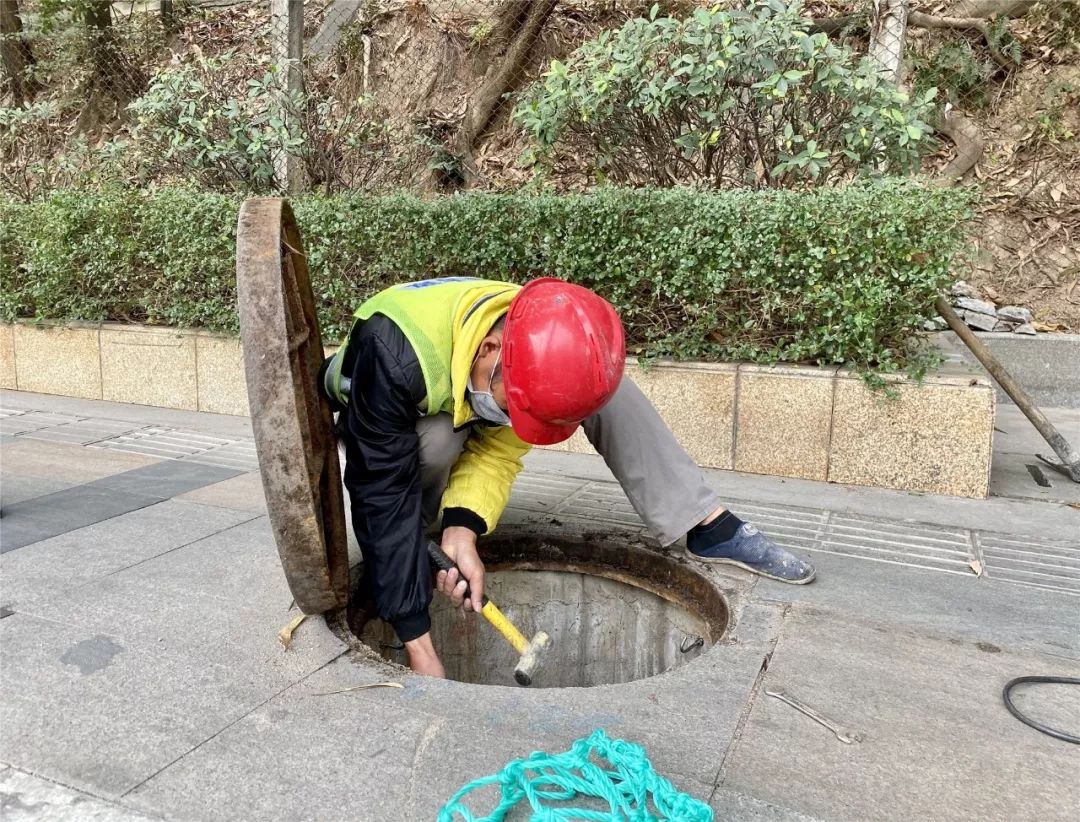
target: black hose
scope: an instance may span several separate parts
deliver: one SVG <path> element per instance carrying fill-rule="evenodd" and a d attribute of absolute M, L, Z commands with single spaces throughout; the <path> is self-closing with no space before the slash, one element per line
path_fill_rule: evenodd
<path fill-rule="evenodd" d="M 1010 680 L 1004 687 L 1002 695 L 1006 708 L 1021 722 L 1045 734 L 1064 741 L 1080 745 L 1080 737 L 1049 727 L 1034 720 L 1022 713 L 1014 704 L 1011 697 L 1011 690 L 1016 686 L 1022 684 L 1069 684 L 1080 685 L 1080 678 L 1075 678 L 1052 676 L 1022 676 Z"/>

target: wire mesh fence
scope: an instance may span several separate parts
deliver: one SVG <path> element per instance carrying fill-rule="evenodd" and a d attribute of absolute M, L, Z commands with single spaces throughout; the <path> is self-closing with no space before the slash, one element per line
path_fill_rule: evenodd
<path fill-rule="evenodd" d="M 999 290 L 1058 305 L 1065 324 L 1080 323 L 1075 229 L 1080 228 L 1080 4 L 1072 0 L 347 0 L 0 0 L 0 183 L 6 196 L 28 199 L 62 186 L 94 185 L 114 178 L 139 184 L 185 183 L 230 192 L 512 190 L 538 181 L 561 190 L 579 190 L 602 184 L 809 188 L 865 173 L 920 171 L 939 184 L 976 183 L 983 191 L 973 237 L 975 262 Z"/>

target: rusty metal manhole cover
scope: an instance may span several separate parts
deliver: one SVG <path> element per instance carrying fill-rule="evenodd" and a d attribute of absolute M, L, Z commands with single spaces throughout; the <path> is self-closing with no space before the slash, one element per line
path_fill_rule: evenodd
<path fill-rule="evenodd" d="M 237 278 L 239 310 L 250 411 L 269 517 L 287 581 L 298 606 L 306 613 L 321 613 L 345 604 L 348 586 L 348 554 L 341 478 L 330 408 L 317 392 L 317 375 L 324 355 L 301 238 L 288 202 L 277 198 L 252 198 L 241 205 L 237 233 Z"/>

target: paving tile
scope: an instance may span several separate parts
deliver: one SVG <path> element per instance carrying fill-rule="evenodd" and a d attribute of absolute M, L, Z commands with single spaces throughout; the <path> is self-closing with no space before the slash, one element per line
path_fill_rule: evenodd
<path fill-rule="evenodd" d="M 62 596 L 38 597 L 15 606 L 18 612 L 135 642 L 150 637 L 162 648 L 197 665 L 206 662 L 231 667 L 235 676 L 244 680 L 286 683 L 307 672 L 312 653 L 320 665 L 340 652 L 339 642 L 330 635 L 321 617 L 312 617 L 297 630 L 293 648 L 286 654 L 278 641 L 278 631 L 295 615 L 290 609 L 292 601 L 265 518 L 243 523 L 109 574 L 63 590 Z M 212 508 L 219 517 L 239 517 L 247 514 Z M 183 503 L 172 503 L 198 510 L 204 507 Z"/>
<path fill-rule="evenodd" d="M 1001 705 L 1001 688 L 1008 679 L 1024 673 L 1051 670 L 1066 676 L 1080 676 L 1080 662 L 952 641 L 797 607 L 789 613 L 763 683 L 763 688 L 784 690 L 865 737 L 859 744 L 843 745 L 830 731 L 778 700 L 759 692 L 737 745 L 729 757 L 721 787 L 817 817 L 836 820 L 907 819 L 961 820 L 1001 818 L 1040 820 L 1073 820 L 1080 801 L 1076 751 L 1019 723 Z M 1068 726 L 1080 713 L 1080 695 L 1064 688 L 1039 694 L 1039 714 L 1047 723 Z"/>
<path fill-rule="evenodd" d="M 468 735 L 468 755 L 462 756 L 462 729 L 453 717 L 445 717 L 429 726 L 426 736 L 426 744 L 415 760 L 408 804 L 399 819 L 433 819 L 444 804 L 467 782 L 499 772 L 513 760 L 525 758 L 538 751 L 550 754 L 558 754 L 570 749 L 575 741 L 588 736 L 591 732 L 576 735 L 572 732 L 562 732 L 543 737 L 532 733 L 497 733 L 474 731 Z M 708 801 L 713 785 L 683 775 L 660 772 L 676 789 L 704 802 Z M 486 813 L 497 804 L 498 790 L 493 786 L 484 790 L 471 792 L 465 800 L 466 807 L 477 813 Z M 609 804 L 595 798 L 580 797 L 568 803 L 574 806 L 608 812 Z M 523 800 L 508 819 L 529 819 L 529 803 Z M 636 743 L 640 741 L 631 736 L 608 732 L 609 737 Z M 655 762 L 654 750 L 645 744 L 646 754 Z M 421 786 L 425 780 L 430 781 L 431 790 L 425 792 Z"/>
<path fill-rule="evenodd" d="M 5 472 L 0 474 L 0 508 L 68 488 L 77 483 L 38 477 L 28 477 Z"/>
<path fill-rule="evenodd" d="M 720 788 L 715 790 L 709 802 L 715 813 L 716 820 L 737 820 L 741 822 L 819 822 L 814 818 L 793 810 L 768 803 L 749 795 Z"/>
<path fill-rule="evenodd" d="M 176 498 L 192 502 L 253 512 L 262 513 L 266 511 L 266 504 L 260 472 L 252 471 L 176 496 Z"/>
<path fill-rule="evenodd" d="M 178 501 L 165 501 L 45 540 L 5 554 L 0 559 L 0 574 L 3 580 L 3 603 L 18 609 L 31 609 L 33 602 L 52 601 L 57 605 L 56 616 L 64 618 L 63 602 L 70 589 L 93 581 L 243 522 L 249 517 L 248 513 Z"/>
<path fill-rule="evenodd" d="M 95 448 L 151 454 L 171 459 L 180 459 L 193 456 L 232 443 L 232 439 L 196 432 L 179 430 L 166 427 L 149 426 L 96 443 Z"/>
<path fill-rule="evenodd" d="M 55 822 L 153 822 L 161 817 L 145 815 L 117 803 L 105 801 L 93 796 L 12 768 L 8 768 L 0 772 L 0 804 L 5 822 L 35 822 L 45 819 Z"/>
<path fill-rule="evenodd" d="M 240 472 L 234 469 L 175 460 L 157 463 L 100 479 L 90 483 L 92 487 L 132 493 L 165 499 L 237 476 Z"/>
<path fill-rule="evenodd" d="M 672 778 L 712 785 L 722 756 L 734 736 L 740 713 L 780 623 L 780 609 L 767 607 L 760 610 L 739 641 L 715 646 L 702 656 L 667 673 L 621 685 L 556 689 L 477 686 L 406 675 L 400 701 L 413 709 L 443 716 L 447 705 L 469 704 L 472 727 L 499 736 L 523 736 L 535 741 L 536 749 L 561 750 L 572 741 L 602 727 L 610 735 L 630 739 L 646 747 L 657 770 Z M 305 681 L 303 688 L 326 691 L 386 678 L 387 674 L 342 657 Z M 391 699 L 377 691 L 361 691 L 348 694 L 363 702 Z"/>
<path fill-rule="evenodd" d="M 258 820 L 311 819 L 405 820 L 432 819 L 432 811 L 448 788 L 441 778 L 454 759 L 429 774 L 417 766 L 429 764 L 424 753 L 446 722 L 420 713 L 390 696 L 379 707 L 349 699 L 350 694 L 322 697 L 295 689 L 278 696 L 141 785 L 125 799 L 136 807 L 169 809 L 171 815 L 183 819 Z M 457 742 L 458 763 L 462 749 L 471 746 L 459 726 L 451 730 Z"/>
<path fill-rule="evenodd" d="M 69 786 L 108 798 L 117 798 L 263 703 L 283 687 L 257 676 L 237 675 L 236 667 L 196 661 L 158 648 L 153 636 L 133 642 L 111 635 L 19 614 L 0 621 L 0 684 L 6 697 L 0 701 L 0 760 Z M 241 660 L 245 651 L 238 647 L 234 655 Z M 323 662 L 313 659 L 311 670 Z"/>
<path fill-rule="evenodd" d="M 254 442 L 249 439 L 212 448 L 197 454 L 181 458 L 188 461 L 231 468 L 241 471 L 253 471 L 259 468 L 258 458 Z"/>
<path fill-rule="evenodd" d="M 31 544 L 123 514 L 140 509 L 160 501 L 157 497 L 84 485 L 80 485 L 4 507 L 4 516 L 0 523 L 0 554 L 15 550 Z"/>
<path fill-rule="evenodd" d="M 71 414 L 86 418 L 126 421 L 142 426 L 155 426 L 176 429 L 191 429 L 233 440 L 252 436 L 251 419 L 243 417 L 209 414 L 193 411 L 90 400 L 66 396 L 44 396 L 26 392 L 6 391 L 0 388 L 0 416 L 4 415 L 4 409 L 11 411 L 25 411 L 45 408 L 57 412 Z"/>
<path fill-rule="evenodd" d="M 554 753 L 566 750 L 574 740 L 596 729 L 592 722 L 610 719 L 609 715 L 566 716 L 542 715 L 534 729 L 491 728 L 481 724 L 463 731 L 458 705 L 483 703 L 485 695 L 511 689 L 489 688 L 472 699 L 451 683 L 449 699 L 436 716 L 419 708 L 409 689 L 445 684 L 410 676 L 406 688 L 331 694 L 337 674 L 326 676 L 327 668 L 312 675 L 147 782 L 127 798 L 137 806 L 174 808 L 181 816 L 239 818 L 228 809 L 239 808 L 252 819 L 309 818 L 342 818 L 341 797 L 350 797 L 347 818 L 393 820 L 433 819 L 440 807 L 467 781 L 496 772 L 512 760 L 542 749 Z M 684 776 L 667 774 L 678 787 L 706 799 L 711 785 Z M 355 681 L 356 665 L 342 660 L 328 666 Z M 493 794 L 481 793 L 469 805 L 477 810 L 488 807 Z M 317 772 L 297 772 L 295 762 L 320 762 Z M 287 758 L 275 755 L 276 750 L 287 746 L 294 756 Z"/>
<path fill-rule="evenodd" d="M 976 538 L 980 554 L 984 560 L 988 576 L 998 579 L 1033 587 L 1065 592 L 1080 596 L 1080 525 L 1078 525 L 1078 540 L 1068 543 L 1034 539 L 990 533 L 977 533 Z"/>
<path fill-rule="evenodd" d="M 761 579 L 754 588 L 754 598 L 772 602 L 794 602 L 850 614 L 854 618 L 887 623 L 950 637 L 972 646 L 983 643 L 1018 651 L 1031 651 L 1080 659 L 1080 610 L 1076 606 L 1076 597 L 1060 592 L 1027 588 L 984 576 L 944 574 L 927 569 L 858 561 L 840 556 L 813 552 L 809 553 L 818 573 L 813 584 L 798 587 Z"/>
<path fill-rule="evenodd" d="M 80 484 L 135 468 L 152 464 L 160 460 L 155 457 L 124 453 L 110 453 L 99 450 L 66 443 L 41 441 L 20 437 L 4 443 L 0 458 L 4 471 L 24 476 L 60 480 Z"/>

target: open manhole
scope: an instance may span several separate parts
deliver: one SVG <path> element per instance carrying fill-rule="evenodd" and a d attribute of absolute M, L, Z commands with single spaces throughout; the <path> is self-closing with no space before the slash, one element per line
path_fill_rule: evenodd
<path fill-rule="evenodd" d="M 695 659 L 723 636 L 729 618 L 724 595 L 696 565 L 634 544 L 615 540 L 577 541 L 531 537 L 496 536 L 481 542 L 481 553 L 488 571 L 488 591 L 492 599 L 528 638 L 543 629 L 553 638 L 533 687 L 577 687 L 626 682 L 659 674 Z M 433 639 L 450 679 L 475 684 L 514 685 L 513 672 L 518 655 L 483 617 L 452 608 L 446 598 L 437 594 L 431 609 Z M 405 664 L 407 660 L 391 628 L 379 619 L 365 620 L 351 619 L 363 642 L 389 661 Z"/>

